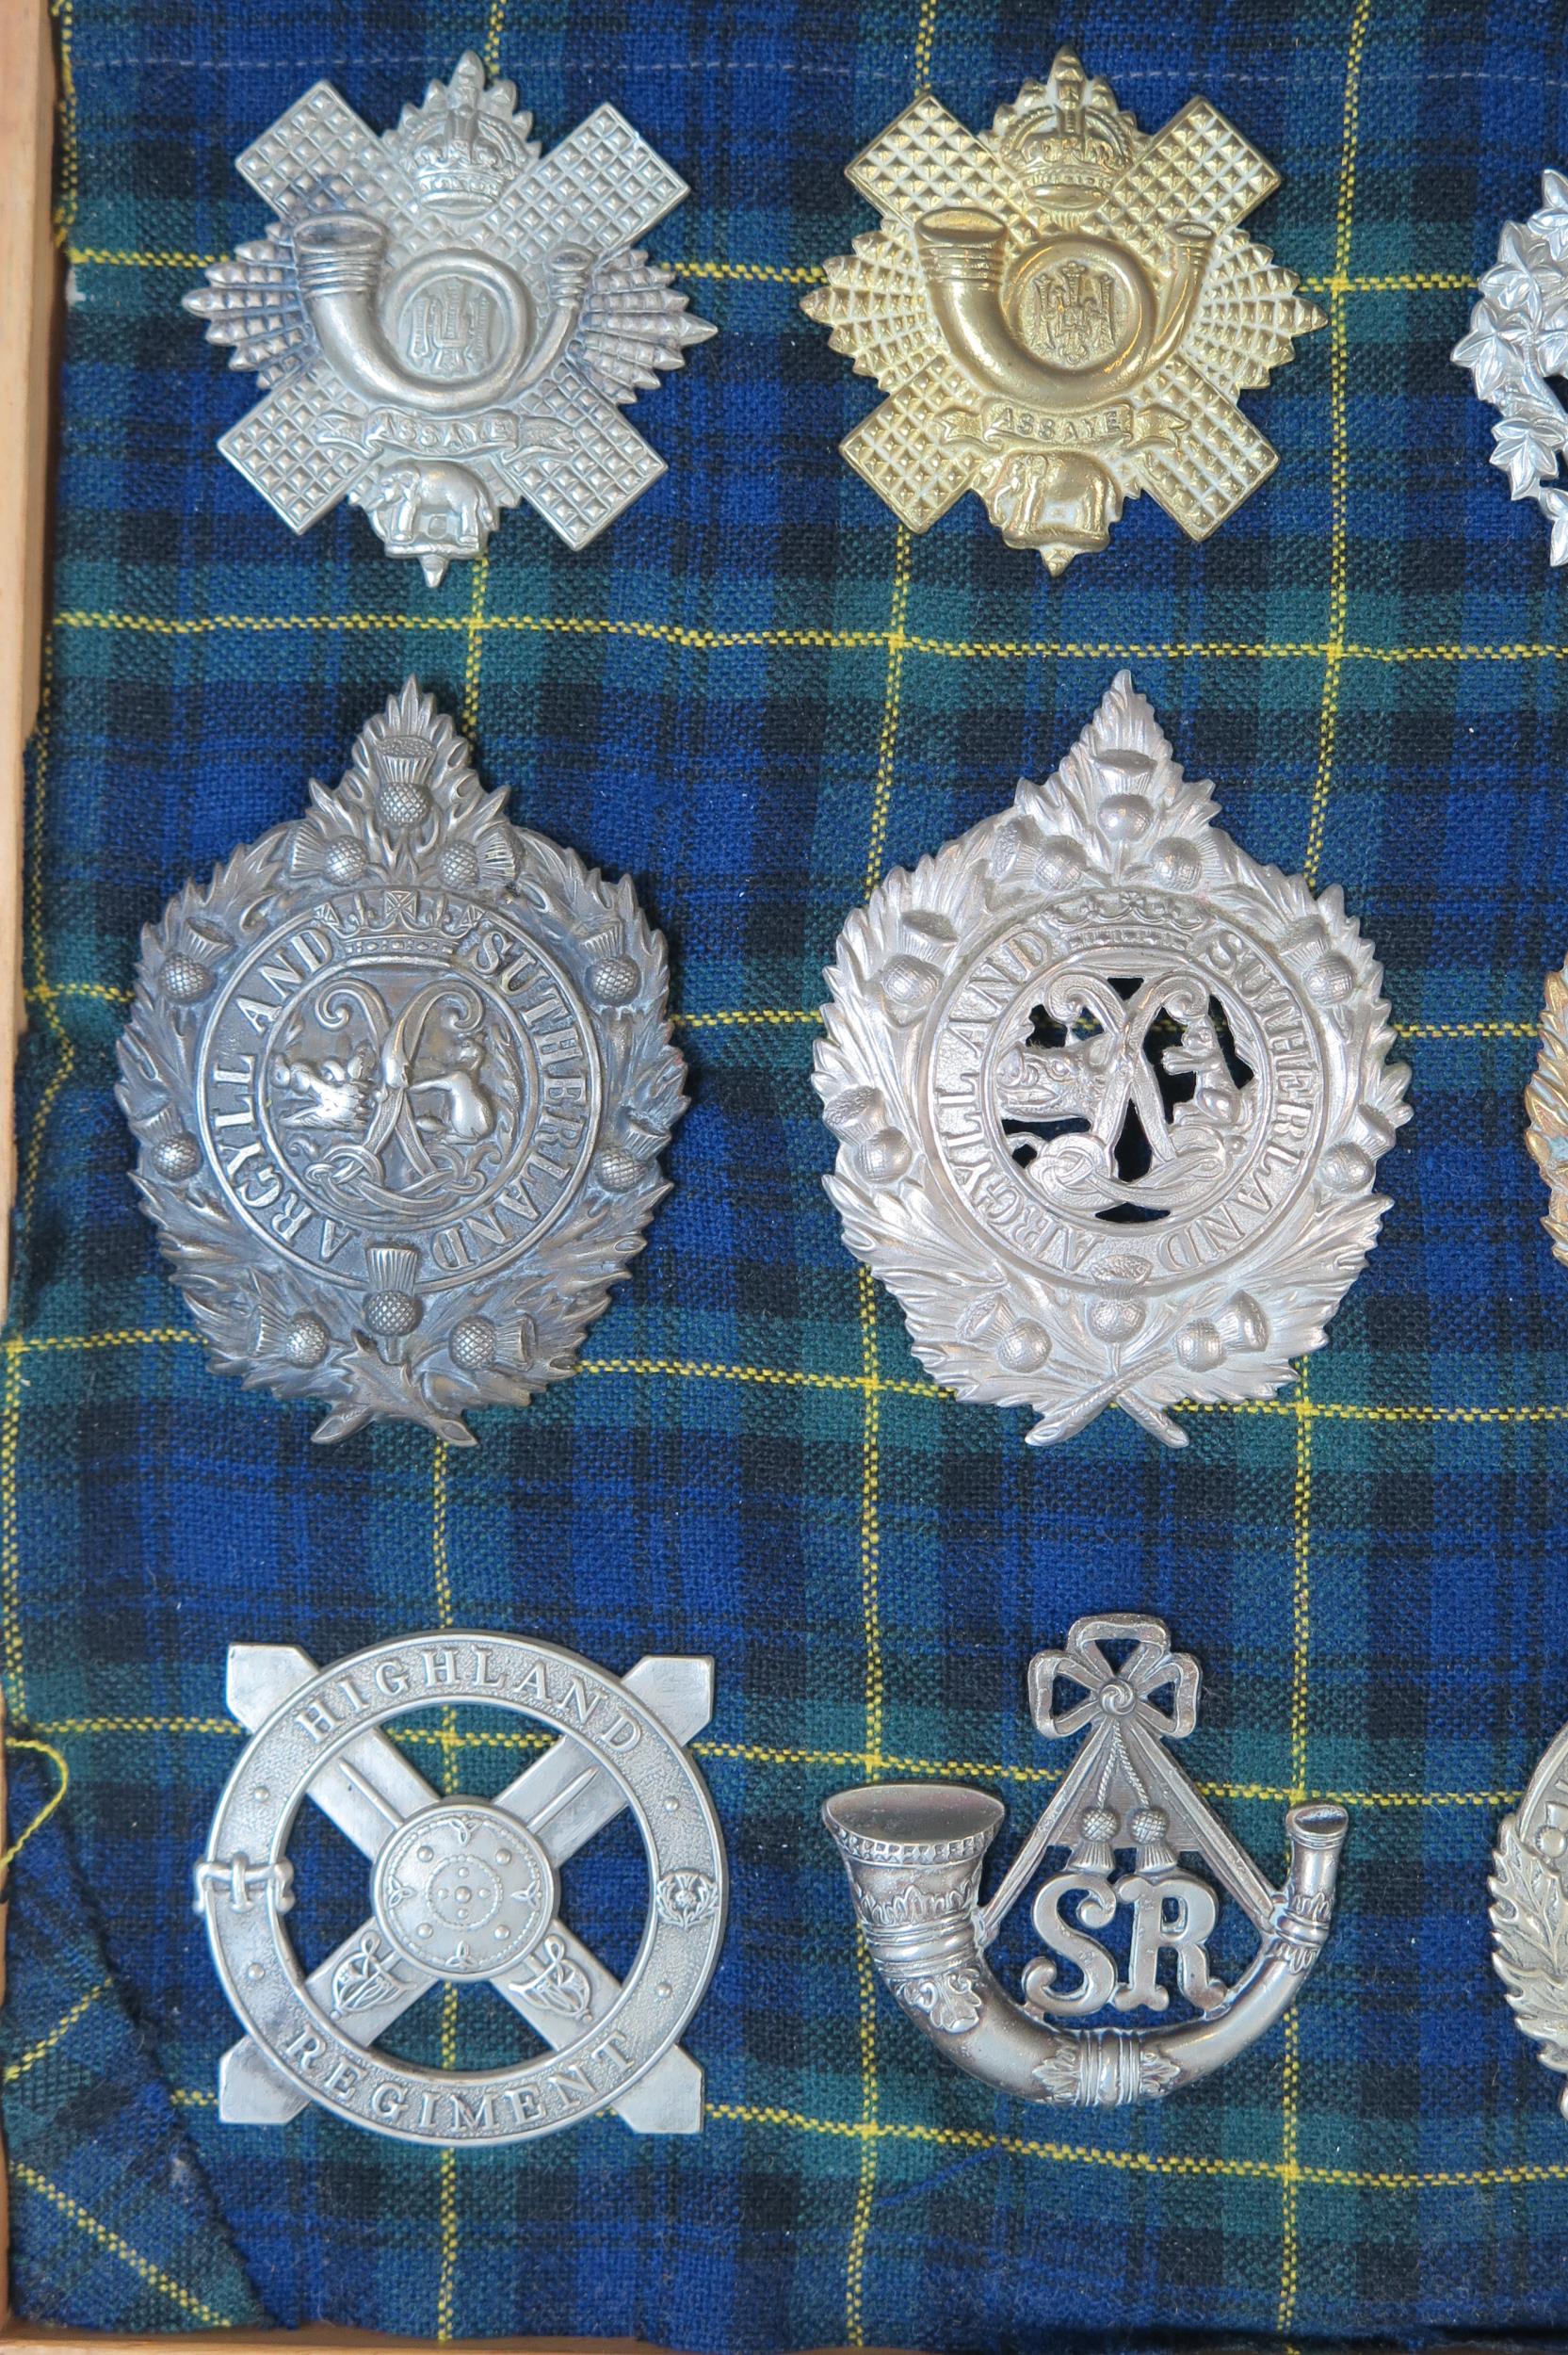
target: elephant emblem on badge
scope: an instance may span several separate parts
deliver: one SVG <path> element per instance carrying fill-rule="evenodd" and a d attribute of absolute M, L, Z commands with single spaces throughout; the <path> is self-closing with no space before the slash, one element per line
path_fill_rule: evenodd
<path fill-rule="evenodd" d="M 1159 2097 L 1219 2068 L 1263 2034 L 1291 2005 L 1328 1938 L 1347 1814 L 1335 1804 L 1300 1804 L 1285 1819 L 1292 1860 L 1284 1888 L 1272 1889 L 1164 1747 L 1195 1730 L 1201 1680 L 1196 1661 L 1172 1651 L 1164 1624 L 1134 1614 L 1112 1614 L 1077 1620 L 1060 1649 L 1037 1653 L 1027 1675 L 1034 1723 L 1048 1738 L 1085 1737 L 1053 1798 L 987 1904 L 978 1894 L 984 1858 L 1005 1811 L 994 1796 L 950 1786 L 882 1785 L 837 1794 L 822 1812 L 847 1867 L 859 1922 L 877 1970 L 904 2008 L 957 2067 L 1023 2099 L 1098 2108 Z M 1033 1898 L 1032 1922 L 1043 1950 L 1023 1969 L 1020 2004 L 1006 1991 L 985 1957 L 1004 1923 L 1054 1852 L 1063 1856 Z M 1209 1957 L 1223 1892 L 1239 1905 L 1261 1936 L 1256 1956 L 1232 1985 L 1220 1976 Z M 1185 1866 L 1187 1857 L 1207 1866 L 1212 1880 Z"/>

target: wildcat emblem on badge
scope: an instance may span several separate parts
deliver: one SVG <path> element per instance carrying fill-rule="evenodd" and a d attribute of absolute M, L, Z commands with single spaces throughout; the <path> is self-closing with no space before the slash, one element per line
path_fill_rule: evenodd
<path fill-rule="evenodd" d="M 586 544 L 665 471 L 664 463 L 617 413 L 715 330 L 686 313 L 687 298 L 670 291 L 671 273 L 631 248 L 687 194 L 687 187 L 611 105 L 602 105 L 543 160 L 509 81 L 487 82 L 480 59 L 465 53 L 447 84 L 431 81 L 421 107 L 406 106 L 396 129 L 378 138 L 327 82 L 317 83 L 237 159 L 240 173 L 277 214 L 265 236 L 207 270 L 208 286 L 184 298 L 236 368 L 255 370 L 267 393 L 218 447 L 297 533 L 345 497 L 364 511 L 390 554 L 416 558 L 433 586 L 452 560 L 480 554 L 502 511 L 525 498 L 573 548 Z"/>
<path fill-rule="evenodd" d="M 1335 1804 L 1297 1805 L 1285 1818 L 1292 1862 L 1284 1889 L 1271 1888 L 1164 1747 L 1194 1731 L 1200 1690 L 1198 1664 L 1171 1650 L 1163 1623 L 1127 1613 L 1079 1619 L 1062 1647 L 1031 1661 L 1027 1683 L 1034 1722 L 1047 1738 L 1085 1736 L 1055 1795 L 987 1905 L 978 1900 L 983 1860 L 1006 1812 L 995 1797 L 953 1786 L 881 1785 L 838 1794 L 825 1804 L 822 1817 L 841 1854 L 873 1964 L 907 2013 L 958 2068 L 1022 2099 L 1099 2108 L 1158 2097 L 1211 2072 L 1261 2036 L 1291 2006 L 1328 1938 L 1347 1813 Z M 1031 1915 L 1043 1950 L 1023 1969 L 1021 2006 L 1002 1987 L 985 1957 L 1004 1923 L 1054 1851 L 1064 1860 L 1037 1889 Z M 1260 1934 L 1257 1954 L 1233 1985 L 1218 1976 L 1207 1952 L 1224 1892 L 1237 1902 Z M 1188 2016 L 1158 2026 L 1120 2024 L 1140 2011 L 1161 2020 L 1177 2006 Z M 1184 1867 L 1184 1856 L 1206 1865 L 1212 1880 Z M 1078 2025 L 1108 2010 L 1107 2025 Z M 1121 1942 L 1101 1941 L 1121 1924 Z"/>
<path fill-rule="evenodd" d="M 292 1645 L 234 1644 L 228 1654 L 228 1707 L 252 1736 L 222 1794 L 195 1878 L 195 1899 L 222 1984 L 245 2032 L 219 2064 L 218 2114 L 227 2124 L 283 2125 L 313 2102 L 348 2122 L 408 2140 L 469 2147 L 526 2140 L 611 2110 L 639 2134 L 697 2133 L 703 2122 L 703 2072 L 678 2044 L 716 1967 L 724 1926 L 727 1870 L 719 1820 L 686 1748 L 713 1713 L 712 1661 L 671 1655 L 643 1657 L 622 1679 L 546 1642 L 444 1630 L 376 1646 L 322 1670 Z M 542 1722 L 554 1740 L 493 1797 L 437 1795 L 384 1728 L 422 1706 L 447 1712 L 471 1705 Z M 625 1979 L 620 1981 L 561 1919 L 570 1860 L 627 1808 L 639 1829 L 648 1872 L 648 1919 Z M 443 1982 L 489 1986 L 542 2045 L 478 2071 L 426 2068 L 380 2049 L 380 2039 L 417 2001 Z M 369 1917 L 307 1973 L 282 1918 L 310 1900 L 285 1850 L 307 1797 L 369 1861 Z M 656 1896 L 674 1879 L 712 1892 L 702 1911 L 674 1920 Z"/>
<path fill-rule="evenodd" d="M 1273 168 L 1205 99 L 1193 99 L 1152 137 L 1065 48 L 1043 83 L 1029 82 L 978 137 L 926 92 L 849 165 L 847 177 L 881 213 L 883 226 L 826 265 L 829 284 L 801 305 L 890 397 L 840 445 L 846 458 L 912 530 L 924 531 L 967 490 L 978 492 L 1010 546 L 1037 549 L 1052 575 L 1106 543 L 1126 499 L 1147 491 L 1195 541 L 1214 530 L 1273 470 L 1277 454 L 1236 403 L 1293 356 L 1293 338 L 1325 324 L 1322 313 L 1296 294 L 1297 279 L 1237 226 L 1279 183 Z"/>
<path fill-rule="evenodd" d="M 202 888 L 189 884 L 144 934 L 134 1011 L 120 1048 L 120 1098 L 141 1148 L 136 1179 L 217 1367 L 284 1396 L 330 1401 L 317 1439 L 342 1437 L 377 1415 L 412 1420 L 461 1445 L 469 1408 L 526 1401 L 570 1370 L 582 1336 L 637 1250 L 663 1186 L 656 1161 L 683 1104 L 683 1061 L 669 1042 L 664 942 L 645 922 L 628 884 L 611 886 L 569 852 L 510 824 L 473 772 L 465 741 L 412 680 L 362 731 L 339 786 L 311 785 L 312 811 L 237 853 Z"/>
<path fill-rule="evenodd" d="M 1057 772 L 910 872 L 897 869 L 848 920 L 838 942 L 814 1079 L 841 1151 L 827 1183 L 849 1245 L 902 1303 L 919 1360 L 961 1398 L 1034 1408 L 1033 1442 L 1062 1439 L 1114 1405 L 1172 1446 L 1186 1437 L 1166 1410 L 1179 1400 L 1266 1397 L 1290 1377 L 1292 1356 L 1314 1349 L 1375 1238 L 1386 1204 L 1372 1192 L 1375 1165 L 1407 1113 L 1376 960 L 1334 887 L 1317 898 L 1304 880 L 1256 864 L 1216 826 L 1207 785 L 1186 781 L 1146 703 L 1122 673 Z"/>

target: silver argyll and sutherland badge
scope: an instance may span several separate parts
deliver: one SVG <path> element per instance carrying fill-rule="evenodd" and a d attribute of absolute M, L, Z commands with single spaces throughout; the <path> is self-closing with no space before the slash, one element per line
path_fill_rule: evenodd
<path fill-rule="evenodd" d="M 951 1786 L 881 1785 L 838 1794 L 824 1805 L 823 1819 L 841 1853 L 870 1956 L 885 1984 L 941 2055 L 967 2072 L 1024 2100 L 1104 2108 L 1160 2097 L 1228 2062 L 1277 2021 L 1294 2001 L 1328 1939 L 1347 1814 L 1335 1804 L 1297 1805 L 1285 1816 L 1291 1868 L 1284 1888 L 1272 1889 L 1164 1746 L 1194 1731 L 1201 1685 L 1197 1662 L 1172 1651 L 1164 1624 L 1128 1613 L 1079 1619 L 1060 1650 L 1040 1652 L 1029 1665 L 1028 1691 L 1035 1726 L 1050 1739 L 1084 1736 L 1050 1802 L 987 1904 L 978 1902 L 983 1859 L 1006 1811 L 994 1796 Z M 1020 2006 L 987 1963 L 987 1951 L 1054 1851 L 1060 1860 L 1034 1895 L 1031 1919 L 1043 1949 L 1023 1969 Z M 1259 1935 L 1256 1955 L 1232 1984 L 1216 1973 L 1208 1952 L 1225 1894 L 1237 1903 Z"/>
<path fill-rule="evenodd" d="M 1314 1349 L 1375 1238 L 1386 1204 L 1372 1192 L 1375 1165 L 1407 1113 L 1376 961 L 1334 887 L 1317 898 L 1304 881 L 1255 863 L 1215 825 L 1208 786 L 1185 780 L 1148 705 L 1122 673 L 1057 772 L 910 872 L 895 869 L 841 933 L 814 1077 L 841 1151 L 827 1183 L 849 1245 L 903 1304 L 917 1357 L 961 1398 L 1033 1408 L 1032 1442 L 1063 1439 L 1115 1405 L 1172 1446 L 1186 1437 L 1166 1410 L 1176 1402 L 1269 1396 L 1289 1377 L 1291 1356 Z"/>
<path fill-rule="evenodd" d="M 582 1337 L 637 1251 L 663 1186 L 656 1160 L 683 1106 L 683 1061 L 669 1042 L 664 942 L 643 918 L 628 883 L 610 885 L 569 851 L 507 822 L 504 793 L 480 787 L 464 740 L 412 679 L 361 732 L 340 785 L 310 784 L 310 812 L 237 852 L 203 886 L 189 883 L 144 934 L 133 1014 L 120 1046 L 120 1098 L 140 1147 L 136 1180 L 217 1368 L 285 1397 L 329 1401 L 316 1439 L 341 1438 L 379 1415 L 419 1422 L 455 1444 L 470 1443 L 469 1409 L 526 1401 L 570 1371 Z"/>
<path fill-rule="evenodd" d="M 184 298 L 237 368 L 256 371 L 267 392 L 218 447 L 298 533 L 347 496 L 364 511 L 391 555 L 416 557 L 433 585 L 454 559 L 478 555 L 502 512 L 525 498 L 573 548 L 587 544 L 665 472 L 664 463 L 618 413 L 714 329 L 696 319 L 636 243 L 687 195 L 687 187 L 611 105 L 602 105 L 543 160 L 509 81 L 487 84 L 481 61 L 471 53 L 388 133 L 378 138 L 327 82 L 317 83 L 238 158 L 237 170 L 276 214 L 265 236 L 207 270 L 208 287 Z"/>
<path fill-rule="evenodd" d="M 237 1644 L 229 1651 L 228 1707 L 252 1735 L 219 1801 L 194 1882 L 222 1986 L 246 2032 L 219 2067 L 219 2115 L 227 2123 L 283 2124 L 313 2101 L 343 2120 L 404 2139 L 463 2148 L 532 2139 L 610 2110 L 639 2134 L 696 2133 L 703 2125 L 703 2072 L 678 2044 L 716 1966 L 724 1926 L 728 1873 L 717 1814 L 685 1747 L 713 1713 L 713 1665 L 708 1659 L 650 1655 L 619 1678 L 548 1643 L 504 1635 L 445 1631 L 380 1644 L 321 1670 L 293 1646 Z M 542 1723 L 556 1739 L 494 1796 L 437 1795 L 384 1729 L 422 1708 L 482 1707 Z M 639 1831 L 649 1878 L 646 1921 L 628 1976 L 620 1981 L 562 1919 L 564 1867 L 626 1809 Z M 368 1917 L 307 1973 L 283 1921 L 302 1895 L 286 1847 L 307 1797 L 364 1854 L 369 1865 Z M 404 2013 L 442 1983 L 489 1987 L 526 2030 L 516 2055 L 487 2070 L 430 2070 L 378 2048 Z"/>
<path fill-rule="evenodd" d="M 1568 485 L 1560 479 L 1560 458 L 1568 445 L 1568 413 L 1549 381 L 1568 370 L 1568 176 L 1549 170 L 1544 175 L 1542 206 L 1524 223 L 1508 221 L 1501 230 L 1497 261 L 1481 278 L 1468 331 L 1453 349 L 1452 360 L 1469 370 L 1478 398 L 1497 411 L 1491 463 L 1506 475 L 1513 501 L 1534 501 L 1551 527 L 1549 562 L 1555 566 L 1568 562 Z"/>

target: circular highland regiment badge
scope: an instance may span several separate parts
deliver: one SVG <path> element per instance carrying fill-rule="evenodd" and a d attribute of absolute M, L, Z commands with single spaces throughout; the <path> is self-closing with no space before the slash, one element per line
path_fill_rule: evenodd
<path fill-rule="evenodd" d="M 656 1160 L 683 1106 L 684 1063 L 669 1042 L 664 941 L 644 920 L 628 882 L 611 886 L 570 852 L 510 824 L 474 774 L 465 741 L 412 680 L 362 731 L 338 788 L 311 783 L 311 813 L 240 849 L 204 887 L 188 884 L 144 935 L 133 1014 L 120 1047 L 121 1102 L 140 1147 L 136 1179 L 217 1368 L 286 1397 L 330 1401 L 317 1440 L 340 1438 L 378 1415 L 420 1422 L 455 1444 L 473 1443 L 462 1418 L 474 1406 L 525 1404 L 544 1384 L 568 1374 L 583 1335 L 636 1252 L 663 1187 Z"/>
<path fill-rule="evenodd" d="M 1067 1437 L 1114 1404 L 1172 1446 L 1185 1436 L 1165 1411 L 1173 1402 L 1269 1396 L 1289 1377 L 1291 1357 L 1322 1345 L 1325 1324 L 1364 1263 L 1387 1205 L 1372 1192 L 1375 1166 L 1407 1113 L 1375 955 L 1334 888 L 1316 899 L 1304 880 L 1255 863 L 1217 827 L 1207 785 L 1185 781 L 1147 704 L 1122 673 L 1058 772 L 915 869 L 893 871 L 840 934 L 815 1080 L 841 1149 L 828 1186 L 849 1244 L 901 1301 L 921 1363 L 962 1398 L 1034 1409 L 1033 1443 Z"/>

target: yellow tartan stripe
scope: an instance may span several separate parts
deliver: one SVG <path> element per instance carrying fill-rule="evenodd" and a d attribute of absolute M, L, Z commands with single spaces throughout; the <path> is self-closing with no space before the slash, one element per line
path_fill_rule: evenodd
<path fill-rule="evenodd" d="M 1049 1785 L 1059 1781 L 1065 1766 L 1035 1766 L 973 1760 L 945 1760 L 893 1752 L 743 1744 L 699 1738 L 687 1746 L 694 1754 L 715 1759 L 791 1768 L 826 1766 L 867 1772 Z M 1496 1809 L 1516 1805 L 1524 1795 L 1519 1788 L 1431 1791 L 1311 1790 L 1195 1778 L 1198 1789 L 1210 1799 L 1259 1801 L 1285 1807 L 1303 1799 L 1373 1811 L 1468 1807 Z M 248 1737 L 239 1722 L 225 1717 L 131 1714 L 40 1721 L 38 1731 L 56 1740 L 100 1735 L 202 1734 L 239 1741 Z M 522 1730 L 460 1731 L 449 1739 L 454 1746 L 525 1749 L 547 1748 L 557 1736 Z M 448 1738 L 439 1731 L 399 1727 L 390 1736 L 399 1744 L 445 1747 Z"/>
<path fill-rule="evenodd" d="M 836 2120 L 771 2105 L 711 2103 L 705 2115 L 711 2120 L 771 2126 L 849 2139 L 897 2140 L 960 2150 L 991 2151 L 1049 2161 L 1164 2176 L 1224 2177 L 1247 2180 L 1283 2180 L 1286 2171 L 1284 2162 L 1138 2152 L 909 2122 Z M 1518 2184 L 1568 2181 L 1568 2162 L 1474 2169 L 1414 2172 L 1301 2166 L 1294 2170 L 1298 2183 L 1328 2187 L 1416 2191 L 1432 2188 L 1498 2188 Z"/>
<path fill-rule="evenodd" d="M 957 660 L 1262 659 L 1385 663 L 1568 661 L 1568 645 L 1521 641 L 1499 643 L 1458 642 L 1384 646 L 1355 641 L 1245 642 L 1070 641 L 972 641 L 933 638 L 898 628 L 835 629 L 827 627 L 708 628 L 605 616 L 486 612 L 482 616 L 368 612 L 168 616 L 128 611 L 67 609 L 53 616 L 56 628 L 118 630 L 175 638 L 220 633 L 429 631 L 464 635 L 500 630 L 586 637 L 625 637 L 693 651 L 720 652 L 750 648 L 816 651 L 917 652 Z"/>
<path fill-rule="evenodd" d="M 230 2319 L 132 2248 L 120 2233 L 105 2225 L 28 2164 L 12 2156 L 9 2168 L 12 2184 L 20 2183 L 47 2201 L 87 2234 L 188 2315 L 211 2329 L 225 2330 L 235 2327 Z"/>
<path fill-rule="evenodd" d="M 693 1013 L 671 1011 L 669 1017 L 674 1028 L 820 1027 L 820 1008 L 728 1008 Z M 1539 1021 L 1478 1020 L 1392 1025 L 1397 1037 L 1403 1041 L 1539 1039 Z M 27 1003 L 82 998 L 116 1005 L 128 1005 L 135 994 L 129 987 L 94 982 L 61 982 L 45 992 L 27 990 Z"/>
<path fill-rule="evenodd" d="M 79 2022 L 112 1986 L 112 1980 L 106 1976 L 90 1988 L 71 2006 L 52 2030 L 4 2070 L 4 2082 L 10 2085 L 24 2076 L 35 2065 L 57 2048 Z"/>
<path fill-rule="evenodd" d="M 1366 1405 L 1351 1402 L 1315 1400 L 1299 1396 L 1283 1399 L 1176 1402 L 1170 1411 L 1188 1414 L 1293 1417 L 1305 1420 L 1482 1426 L 1547 1423 L 1568 1420 L 1568 1402 L 1489 1405 Z M 664 1358 L 588 1359 L 579 1362 L 578 1375 L 698 1379 L 852 1393 L 867 1391 L 947 1402 L 951 1395 L 939 1385 L 918 1379 Z M 6 1347 L 20 1356 L 37 1352 L 63 1354 L 125 1346 L 201 1344 L 201 1335 L 186 1327 L 164 1327 L 69 1335 L 17 1336 Z"/>
<path fill-rule="evenodd" d="M 1299 283 L 1303 291 L 1317 293 L 1451 292 L 1476 288 L 1478 281 L 1470 271 L 1347 275 L 1335 269 L 1333 273 L 1302 276 Z M 764 283 L 792 285 L 826 283 L 823 267 L 726 260 L 658 257 L 679 278 L 694 278 L 716 282 Z M 194 253 L 170 250 L 106 249 L 66 245 L 66 259 L 74 266 L 202 270 L 231 257 L 222 253 Z"/>

